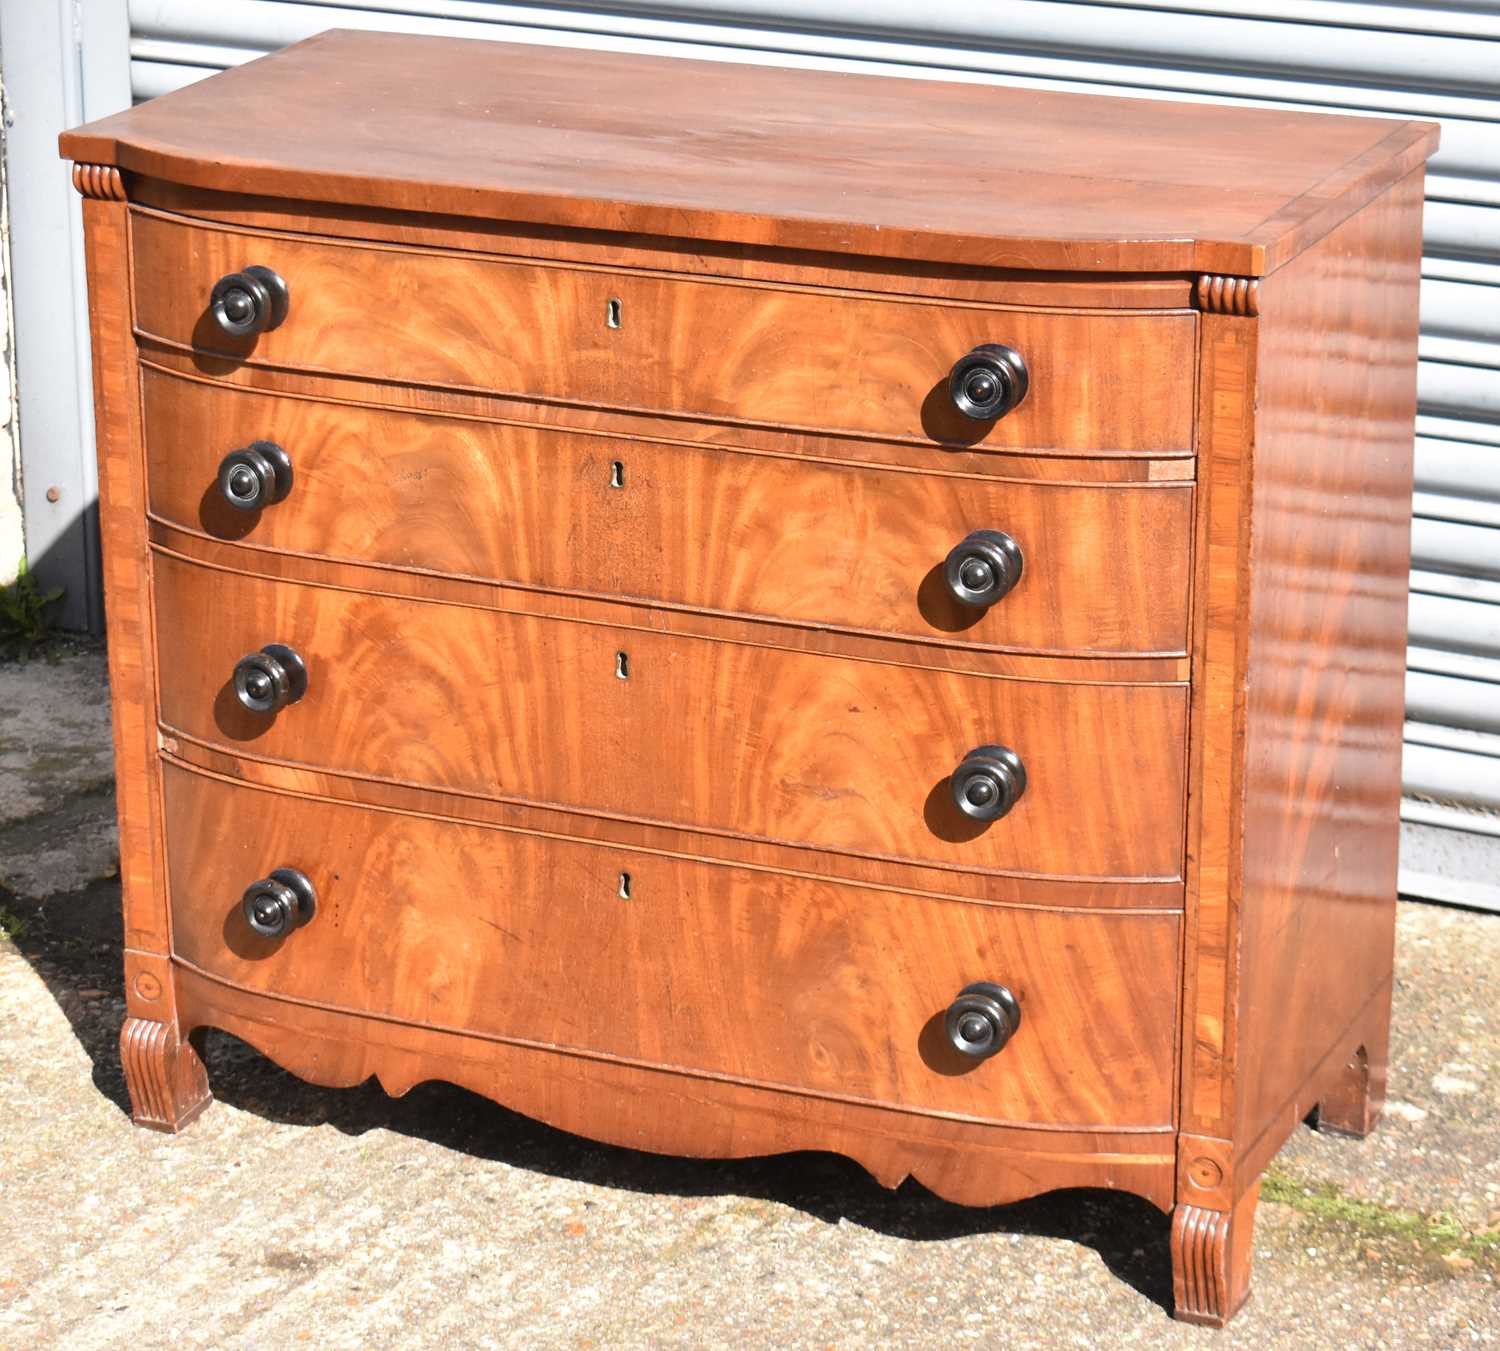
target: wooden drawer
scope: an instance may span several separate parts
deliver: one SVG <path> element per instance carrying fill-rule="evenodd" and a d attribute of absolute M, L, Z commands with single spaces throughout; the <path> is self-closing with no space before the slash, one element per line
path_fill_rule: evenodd
<path fill-rule="evenodd" d="M 271 396 L 147 371 L 144 377 L 150 508 L 163 520 L 262 548 L 493 579 L 556 590 L 631 598 L 836 628 L 1036 652 L 1092 654 L 1182 654 L 1186 645 L 1192 498 L 1190 485 L 1091 486 L 994 480 L 822 463 L 728 450 L 623 441 L 608 437 Z M 997 604 L 981 610 L 960 605 L 942 582 L 945 555 L 974 529 L 1002 529 L 1020 544 L 1024 560 L 1021 582 Z M 293 459 L 293 488 L 286 500 L 254 513 L 231 508 L 214 488 L 221 456 L 260 439 L 280 443 Z"/>
<path fill-rule="evenodd" d="M 134 275 L 156 279 L 134 295 L 136 326 L 150 337 L 298 370 L 488 390 L 510 395 L 830 432 L 982 443 L 986 447 L 1136 453 L 1192 449 L 1195 322 L 1194 314 L 1044 311 L 511 260 L 481 255 L 224 229 L 136 211 L 132 216 Z M 952 364 L 980 343 L 1006 343 L 1023 353 L 1030 373 L 1030 392 L 1018 409 L 991 425 L 958 418 L 945 391 Z M 214 282 L 251 264 L 269 267 L 286 279 L 291 295 L 290 314 L 281 326 L 246 342 L 225 336 L 206 309 Z"/>
<path fill-rule="evenodd" d="M 175 955 L 239 987 L 431 1026 L 849 1099 L 1014 1122 L 1119 1127 L 1170 1124 L 1178 922 L 1176 915 L 1109 915 L 1013 909 L 916 897 L 287 796 L 211 779 L 170 764 L 165 767 L 167 840 Z M 954 1053 L 943 1040 L 942 1013 L 962 988 L 977 979 L 1004 983 L 1021 1001 L 1021 1028 L 999 1055 L 976 1063 Z M 287 865 L 302 870 L 318 890 L 312 922 L 277 941 L 256 936 L 240 913 L 240 895 L 249 882 Z"/>
<path fill-rule="evenodd" d="M 198 740 L 283 760 L 428 786 L 661 822 L 815 848 L 978 870 L 1080 877 L 1178 878 L 1182 865 L 1186 691 L 1182 686 L 1057 683 L 971 675 L 276 581 L 215 569 L 163 554 L 156 557 L 161 713 L 167 726 Z M 950 800 L 949 776 L 966 752 L 985 743 L 1007 744 L 1023 757 L 1030 786 L 1011 814 L 985 828 L 960 815 Z M 237 703 L 229 681 L 236 660 L 268 643 L 288 644 L 305 660 L 310 684 L 307 696 L 272 717 L 248 713 Z"/>

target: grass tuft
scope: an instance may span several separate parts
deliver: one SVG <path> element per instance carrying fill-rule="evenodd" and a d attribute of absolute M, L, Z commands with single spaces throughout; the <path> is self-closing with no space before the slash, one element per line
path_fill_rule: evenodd
<path fill-rule="evenodd" d="M 1267 1172 L 1262 1183 L 1261 1199 L 1285 1205 L 1308 1217 L 1349 1231 L 1368 1246 L 1373 1242 L 1386 1247 L 1396 1245 L 1424 1257 L 1439 1259 L 1454 1272 L 1477 1266 L 1500 1273 L 1500 1229 L 1473 1231 L 1448 1214 L 1428 1215 L 1346 1195 L 1338 1185 L 1327 1181 L 1304 1182 L 1273 1169 Z"/>
<path fill-rule="evenodd" d="M 23 560 L 14 583 L 0 588 L 0 660 L 17 660 L 24 662 L 41 653 L 52 658 L 51 642 L 55 631 L 55 609 L 65 595 L 62 587 L 42 592 Z"/>

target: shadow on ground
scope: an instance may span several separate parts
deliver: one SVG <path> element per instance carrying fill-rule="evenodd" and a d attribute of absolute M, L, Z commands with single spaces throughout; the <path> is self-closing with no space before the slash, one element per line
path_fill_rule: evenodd
<path fill-rule="evenodd" d="M 297 1080 L 230 1035 L 208 1029 L 203 1052 L 215 1099 L 270 1120 L 293 1125 L 330 1125 L 351 1136 L 374 1130 L 393 1131 L 489 1161 L 610 1189 L 682 1196 L 734 1195 L 785 1204 L 828 1224 L 844 1222 L 913 1241 L 940 1241 L 980 1233 L 1057 1237 L 1093 1247 L 1110 1271 L 1163 1309 L 1170 1309 L 1169 1220 L 1151 1204 L 1133 1195 L 1096 1190 L 1060 1191 L 1006 1206 L 977 1210 L 945 1202 L 912 1180 L 889 1192 L 851 1161 L 829 1154 L 809 1152 L 743 1160 L 695 1160 L 655 1155 L 591 1142 L 524 1118 L 468 1091 L 443 1083 L 422 1083 L 401 1099 L 391 1099 L 373 1082 L 351 1089 L 327 1089 Z M 0 888 L 0 911 L 17 947 L 45 982 L 92 1062 L 94 1086 L 124 1113 L 129 1113 L 117 1042 L 124 1004 L 118 879 L 108 879 L 36 902 Z"/>

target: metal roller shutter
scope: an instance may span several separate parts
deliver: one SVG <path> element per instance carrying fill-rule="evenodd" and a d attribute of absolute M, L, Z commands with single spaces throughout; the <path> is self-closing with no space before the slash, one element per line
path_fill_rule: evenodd
<path fill-rule="evenodd" d="M 828 66 L 932 78 L 992 81 L 1173 99 L 1247 102 L 1436 120 L 1443 124 L 1443 147 L 1430 165 L 1426 219 L 1409 667 L 1403 888 L 1419 893 L 1500 909 L 1500 778 L 1500 0 L 1471 0 L 1461 5 L 1308 0 L 1089 3 L 1022 0 L 987 7 L 968 0 L 665 0 L 643 5 L 596 0 L 585 9 L 490 0 L 350 0 L 338 5 L 293 0 L 130 0 L 131 84 L 135 99 L 147 98 L 334 26 L 673 52 L 728 60 Z"/>

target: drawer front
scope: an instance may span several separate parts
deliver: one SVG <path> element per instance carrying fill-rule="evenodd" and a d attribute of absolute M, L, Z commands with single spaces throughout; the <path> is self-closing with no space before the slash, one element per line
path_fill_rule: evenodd
<path fill-rule="evenodd" d="M 169 522 L 263 547 L 499 580 L 558 590 L 661 601 L 688 607 L 855 630 L 1038 652 L 1181 654 L 1186 644 L 1192 488 L 1186 485 L 1125 487 L 1006 482 L 830 464 L 266 396 L 147 371 L 144 379 L 151 510 Z M 973 530 L 1003 530 L 1021 547 L 1021 581 L 997 603 L 975 608 L 958 602 L 942 578 L 947 554 Z M 291 493 L 281 501 L 253 513 L 231 507 L 215 487 L 222 456 L 264 439 L 284 447 L 293 465 Z"/>
<path fill-rule="evenodd" d="M 1180 877 L 1183 839 L 1186 690 L 1180 686 L 1066 684 L 970 675 L 261 579 L 156 556 L 161 714 L 168 726 L 197 739 L 279 759 L 402 781 L 838 851 L 973 869 L 1083 877 Z M 951 803 L 949 776 L 967 751 L 985 744 L 1006 744 L 1022 756 L 1030 784 L 1011 814 L 986 826 L 968 820 Z M 270 643 L 288 645 L 303 657 L 310 682 L 305 697 L 271 716 L 248 713 L 237 702 L 229 680 L 237 659 Z"/>
<path fill-rule="evenodd" d="M 160 339 L 301 370 L 480 389 L 595 406 L 648 410 L 793 428 L 1069 451 L 1186 452 L 1192 447 L 1195 316 L 1189 314 L 1034 311 L 520 262 L 479 256 L 211 229 L 137 212 L 132 220 L 135 277 L 153 280 L 137 288 L 134 308 L 139 329 Z M 975 346 L 998 342 L 1019 349 L 1028 365 L 1030 390 L 1018 408 L 992 425 L 959 418 L 946 391 L 950 368 Z M 290 285 L 290 311 L 282 325 L 251 340 L 230 339 L 207 312 L 215 281 L 251 265 L 270 267 Z"/>
<path fill-rule="evenodd" d="M 999 1120 L 1093 1126 L 1169 1125 L 1176 990 L 1177 917 L 1031 911 L 914 897 L 322 802 L 229 784 L 170 765 L 164 770 L 174 952 L 194 966 L 244 988 L 430 1025 L 823 1094 Z M 976 1062 L 955 1053 L 944 1040 L 942 1015 L 963 986 L 980 979 L 1002 983 L 1020 999 L 1021 1027 L 998 1055 Z M 318 891 L 314 919 L 279 940 L 260 938 L 241 915 L 240 894 L 249 883 L 281 866 L 301 869 Z"/>

